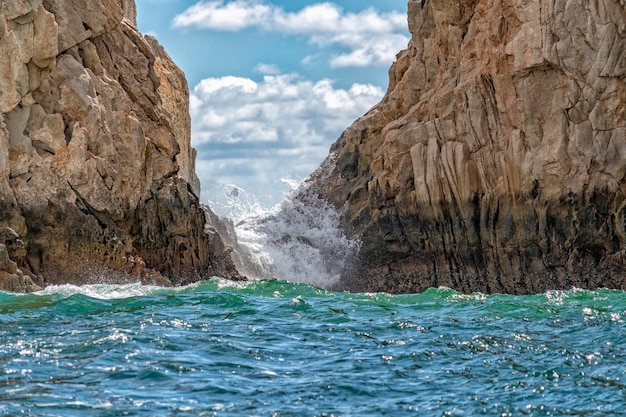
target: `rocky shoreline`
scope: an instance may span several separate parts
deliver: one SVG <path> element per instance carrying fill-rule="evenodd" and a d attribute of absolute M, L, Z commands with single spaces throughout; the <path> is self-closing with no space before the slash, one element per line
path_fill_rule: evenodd
<path fill-rule="evenodd" d="M 31 291 L 49 284 L 138 281 L 168 285 L 186 284 L 208 276 L 242 279 L 215 227 L 205 225 L 207 216 L 199 201 L 200 185 L 195 173 L 195 153 L 190 144 L 189 98 L 186 79 L 155 39 L 142 36 L 136 29 L 134 0 L 17 0 L 0 4 L 0 144 L 0 290 Z"/>
<path fill-rule="evenodd" d="M 300 198 L 324 198 L 340 212 L 345 236 L 361 241 L 359 252 L 344 272 L 338 290 L 408 293 L 443 286 L 466 292 L 526 294 L 573 287 L 626 289 L 626 9 L 622 0 L 603 0 L 587 3 L 546 0 L 445 0 L 411 0 L 408 4 L 408 23 L 413 38 L 389 71 L 390 83 L 385 99 L 345 131 L 322 166 L 311 177 Z M 199 202 L 200 185 L 195 173 L 195 152 L 190 145 L 189 97 L 186 79 L 155 39 L 142 36 L 136 29 L 134 0 L 17 0 L 0 4 L 0 112 L 0 289 L 29 292 L 50 284 L 140 281 L 165 285 L 183 285 L 212 275 L 241 280 L 230 253 L 237 241 L 230 228 Z"/>
<path fill-rule="evenodd" d="M 588 3 L 547 0 L 521 1 L 454 0 L 446 1 L 413 0 L 408 3 L 408 18 L 412 39 L 390 70 L 390 86 L 382 102 L 346 130 L 331 150 L 331 156 L 311 178 L 309 190 L 332 203 L 341 213 L 346 234 L 363 242 L 354 266 L 344 273 L 342 288 L 354 291 L 420 292 L 430 287 L 444 286 L 465 292 L 526 294 L 573 287 L 626 289 L 626 10 L 622 1 L 606 0 Z"/>

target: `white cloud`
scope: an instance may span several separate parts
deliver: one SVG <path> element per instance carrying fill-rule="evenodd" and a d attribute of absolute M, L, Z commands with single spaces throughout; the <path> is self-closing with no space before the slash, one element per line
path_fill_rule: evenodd
<path fill-rule="evenodd" d="M 180 27 L 195 26 L 201 28 L 229 31 L 237 31 L 246 27 L 260 24 L 272 11 L 271 7 L 262 4 L 256 1 L 238 1 L 226 3 L 225 5 L 223 1 L 202 1 L 190 7 L 181 14 L 174 17 L 174 26 Z"/>
<path fill-rule="evenodd" d="M 201 1 L 174 18 L 174 26 L 227 31 L 236 31 L 254 27 L 259 30 L 305 36 L 311 43 L 321 47 L 336 46 L 348 51 L 335 55 L 331 60 L 331 66 L 336 67 L 359 66 L 387 66 L 395 59 L 395 54 L 406 46 L 408 41 L 406 15 L 399 12 L 380 13 L 371 7 L 358 13 L 346 12 L 336 4 L 327 2 L 310 5 L 297 12 L 288 12 L 281 8 L 258 0 L 238 0 L 227 2 L 223 0 Z"/>
<path fill-rule="evenodd" d="M 380 88 L 372 85 L 355 84 L 348 90 L 334 88 L 332 81 L 326 79 L 316 82 L 305 80 L 294 74 L 266 75 L 259 84 L 251 79 L 231 76 L 203 79 L 193 90 L 191 97 L 191 110 L 194 132 L 194 144 L 215 143 L 262 142 L 286 140 L 293 144 L 302 145 L 309 144 L 313 141 L 325 141 L 332 140 L 355 119 L 361 115 L 382 98 L 383 92 Z"/>
<path fill-rule="evenodd" d="M 281 73 L 281 71 L 279 67 L 273 64 L 270 64 L 260 63 L 255 66 L 254 71 L 261 74 L 266 75 L 277 75 Z"/>
<path fill-rule="evenodd" d="M 256 83 L 250 79 L 232 76 L 226 76 L 219 78 L 211 78 L 203 80 L 196 86 L 195 91 L 198 91 L 205 95 L 209 95 L 217 91 L 242 91 L 246 93 L 250 93 L 255 91 L 257 87 Z"/>
<path fill-rule="evenodd" d="M 382 98 L 384 91 L 375 85 L 355 84 L 348 89 L 335 88 L 331 80 L 311 81 L 294 74 L 266 75 L 261 82 L 235 77 L 208 78 L 196 85 L 191 95 L 192 141 L 198 152 L 197 170 L 204 188 L 218 181 L 222 183 L 234 183 L 259 195 L 268 195 L 275 199 L 281 198 L 283 186 L 277 186 L 279 178 L 290 175 L 301 179 L 310 174 L 327 155 L 331 143 L 357 118 L 366 112 Z"/>

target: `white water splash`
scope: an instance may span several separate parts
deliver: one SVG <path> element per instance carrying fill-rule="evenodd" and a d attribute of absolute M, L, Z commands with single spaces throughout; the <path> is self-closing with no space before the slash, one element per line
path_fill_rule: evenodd
<path fill-rule="evenodd" d="M 44 290 L 34 293 L 38 295 L 58 295 L 62 297 L 69 297 L 80 294 L 96 299 L 108 300 L 129 298 L 134 297 L 146 296 L 165 288 L 160 286 L 144 285 L 138 282 L 127 284 L 99 284 L 78 286 L 70 284 L 48 286 Z"/>
<path fill-rule="evenodd" d="M 337 284 L 351 257 L 358 251 L 359 242 L 347 239 L 341 230 L 339 215 L 335 209 L 326 202 L 306 193 L 296 191 L 298 184 L 294 181 L 283 180 L 293 191 L 283 202 L 272 209 L 263 211 L 241 188 L 232 188 L 237 190 L 236 195 L 226 196 L 235 228 L 238 242 L 234 255 L 235 263 L 242 274 L 253 279 L 273 278 L 309 284 L 324 288 L 330 288 Z"/>
<path fill-rule="evenodd" d="M 252 215 L 264 213 L 266 211 L 255 196 L 249 194 L 244 189 L 233 184 L 215 187 L 210 190 L 209 205 L 211 209 L 218 215 L 229 219 L 236 223 Z"/>

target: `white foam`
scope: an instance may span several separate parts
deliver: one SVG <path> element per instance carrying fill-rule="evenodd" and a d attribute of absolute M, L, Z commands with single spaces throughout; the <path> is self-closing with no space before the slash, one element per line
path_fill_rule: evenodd
<path fill-rule="evenodd" d="M 87 296 L 91 298 L 108 300 L 113 299 L 122 299 L 149 295 L 158 290 L 165 289 L 161 287 L 149 285 L 144 285 L 140 283 L 133 283 L 129 284 L 118 285 L 114 284 L 98 284 L 79 286 L 70 284 L 60 285 L 54 285 L 47 287 L 44 290 L 34 293 L 38 295 L 59 295 L 64 297 L 68 297 L 79 294 Z"/>
<path fill-rule="evenodd" d="M 235 250 L 235 261 L 241 273 L 249 277 L 258 279 L 273 278 L 309 284 L 328 289 L 338 282 L 347 262 L 356 252 L 359 246 L 358 242 L 347 239 L 341 230 L 339 214 L 330 204 L 310 194 L 294 192 L 279 205 L 272 209 L 261 213 L 254 209 L 248 216 L 241 216 L 235 227 L 239 246 Z"/>

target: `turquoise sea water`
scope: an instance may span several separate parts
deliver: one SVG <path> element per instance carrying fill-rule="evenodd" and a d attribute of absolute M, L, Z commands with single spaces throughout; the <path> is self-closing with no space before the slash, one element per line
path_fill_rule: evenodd
<path fill-rule="evenodd" d="M 37 294 L 19 295 L 0 292 L 0 415 L 63 416 L 469 416 L 609 416 L 626 414 L 626 293 L 609 290 L 552 292 L 533 296 L 463 295 L 447 289 L 434 289 L 418 295 L 352 294 L 329 292 L 306 285 L 273 280 L 234 285 L 216 279 L 178 290 L 134 285 L 118 286 L 56 287 Z"/>

